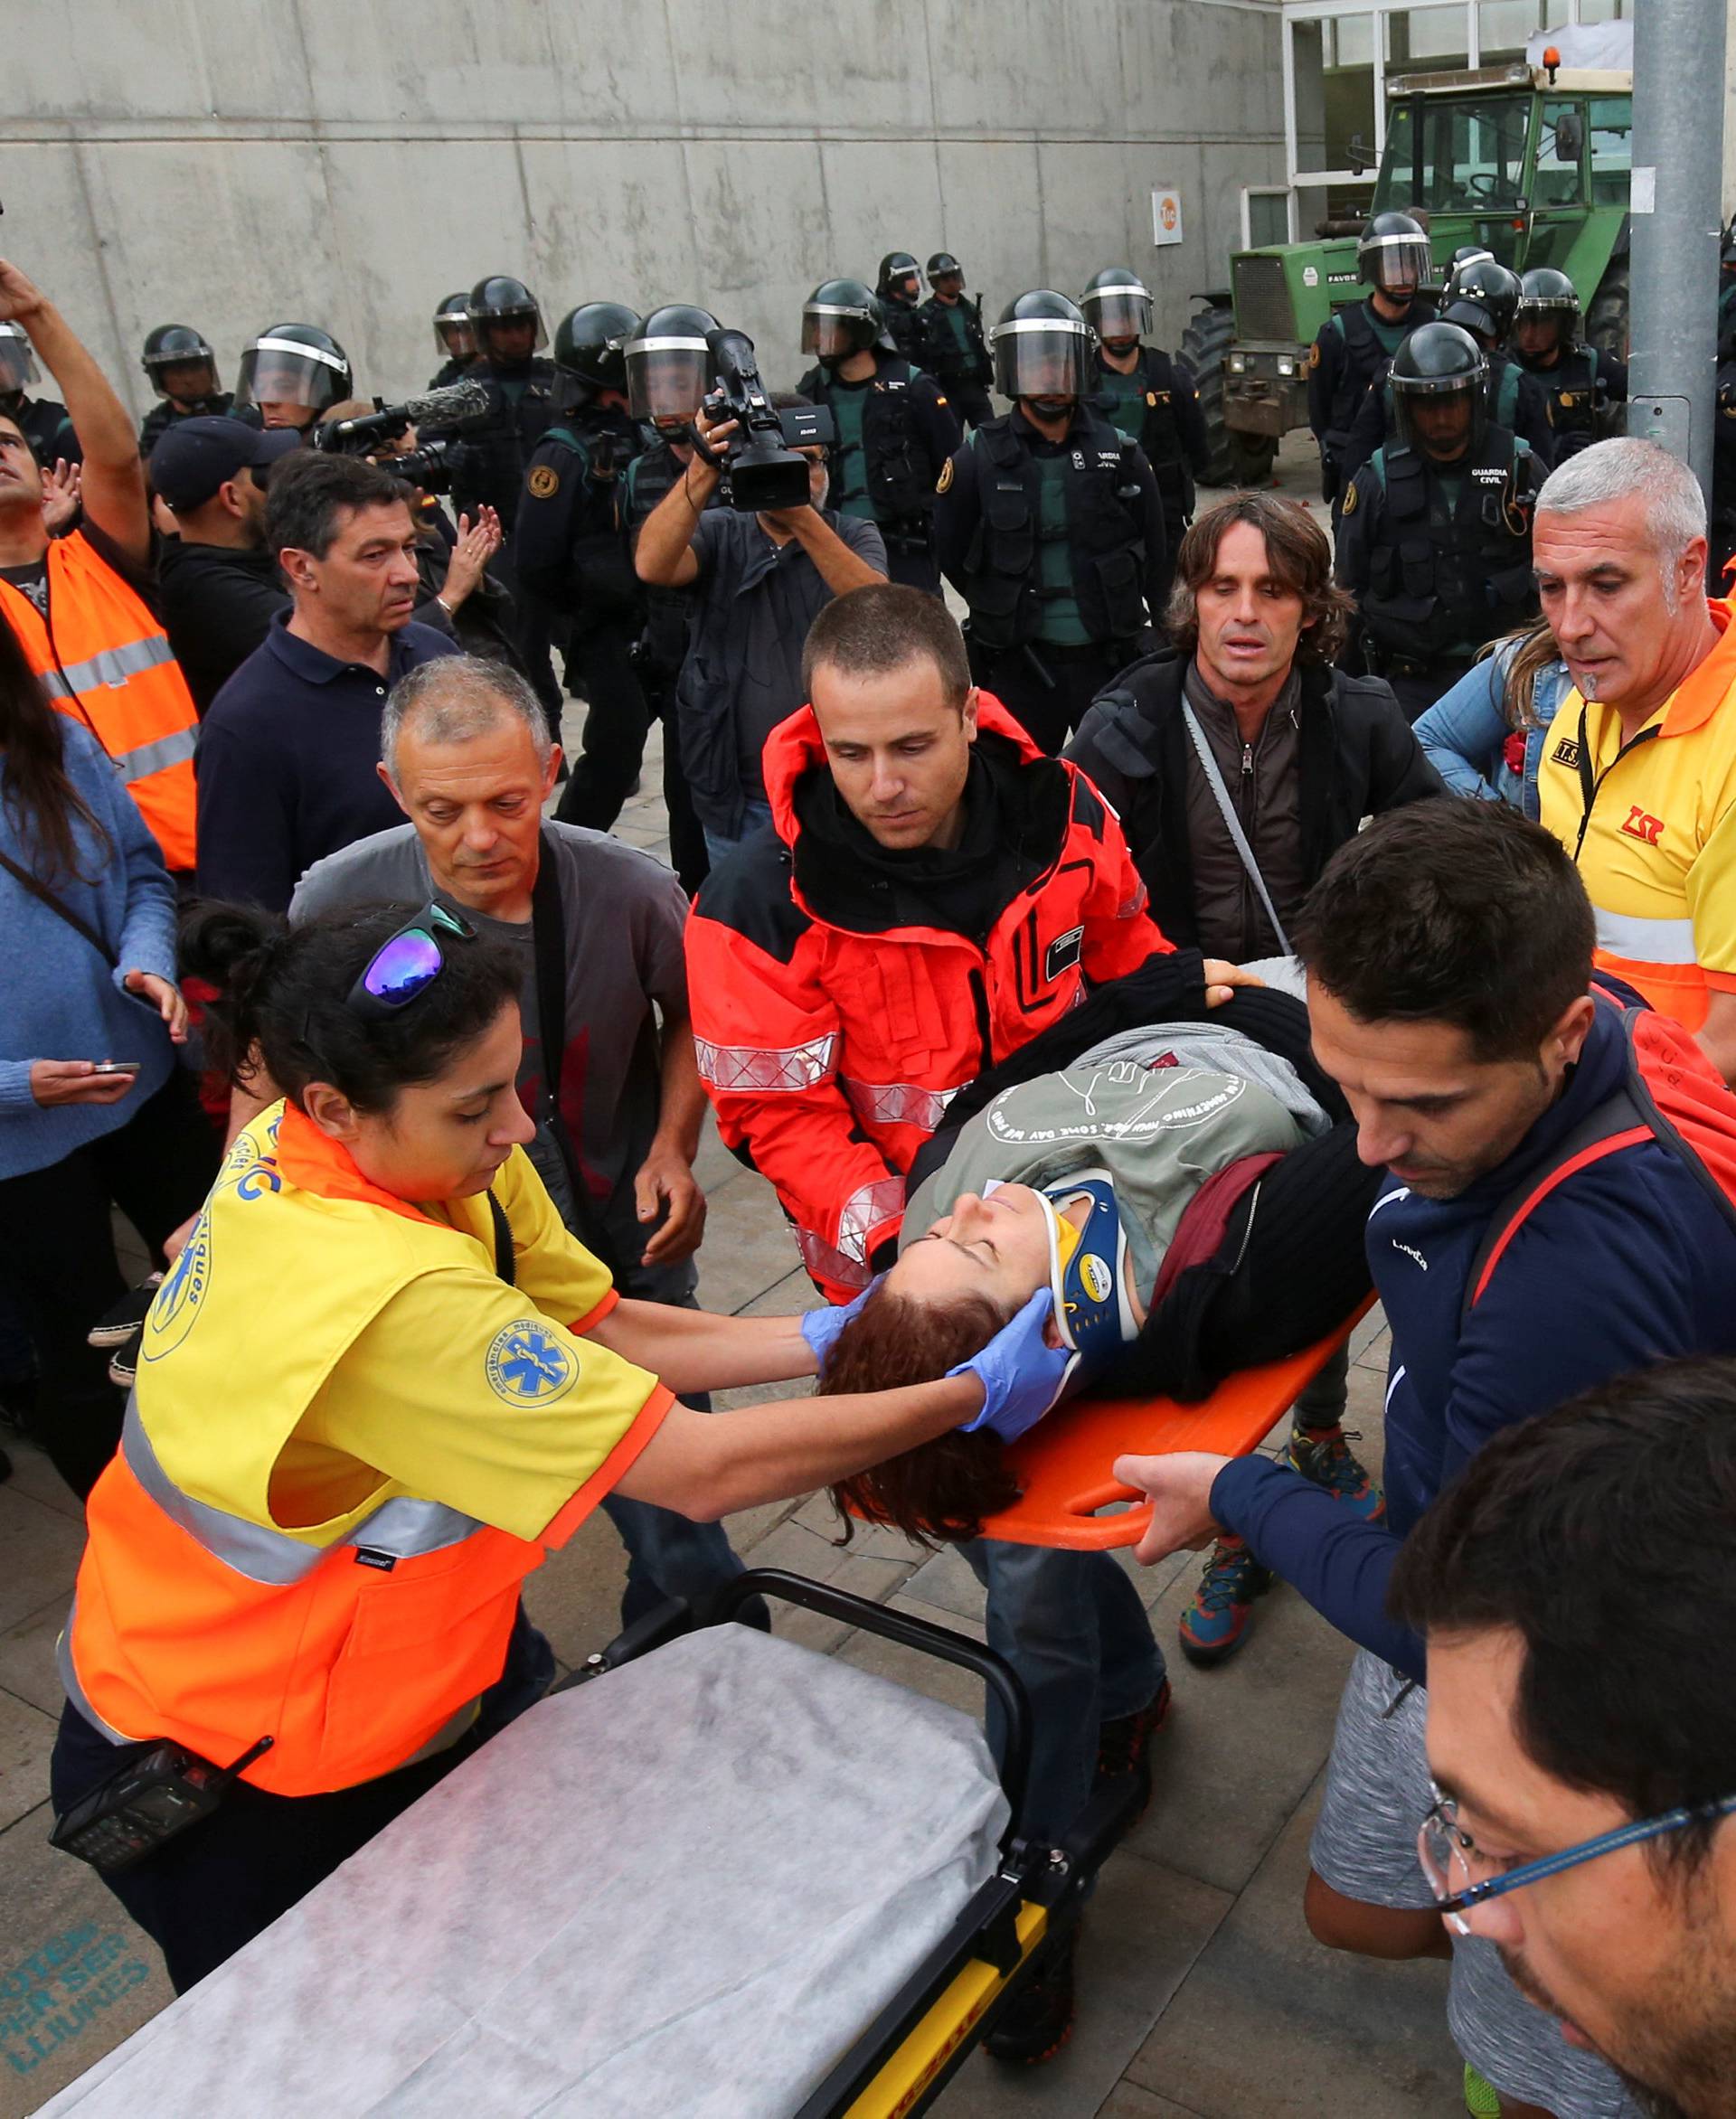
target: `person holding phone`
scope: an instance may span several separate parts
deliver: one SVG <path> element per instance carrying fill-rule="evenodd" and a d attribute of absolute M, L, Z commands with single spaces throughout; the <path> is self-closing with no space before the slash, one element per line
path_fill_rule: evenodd
<path fill-rule="evenodd" d="M 118 1205 L 162 1261 L 162 1241 L 197 1209 L 216 1171 L 220 1144 L 198 1107 L 192 1076 L 176 1063 L 176 1047 L 186 1041 L 187 1010 L 175 984 L 175 891 L 155 840 L 100 745 L 79 723 L 53 710 L 12 626 L 0 617 L 0 930 L 7 937 L 9 1005 L 0 1017 L 0 1275 L 19 1300 L 41 1364 L 34 1435 L 74 1493 L 85 1496 L 119 1442 L 124 1400 L 108 1377 L 108 1354 L 89 1346 L 85 1333 L 126 1289 L 115 1250 L 111 1210 Z"/>

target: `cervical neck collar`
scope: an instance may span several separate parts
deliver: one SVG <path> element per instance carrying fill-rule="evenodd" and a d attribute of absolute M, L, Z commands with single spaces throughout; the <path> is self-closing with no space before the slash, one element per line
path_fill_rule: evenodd
<path fill-rule="evenodd" d="M 1079 1389 L 1102 1373 L 1138 1332 L 1127 1290 L 1130 1266 L 1126 1232 L 1112 1178 L 1099 1168 L 1080 1173 L 1038 1190 L 1049 1227 L 1051 1280 L 1054 1299 L 1054 1319 L 1063 1342 L 1073 1353 L 1061 1389 Z M 1069 1210 L 1082 1202 L 1087 1210 L 1080 1227 Z"/>

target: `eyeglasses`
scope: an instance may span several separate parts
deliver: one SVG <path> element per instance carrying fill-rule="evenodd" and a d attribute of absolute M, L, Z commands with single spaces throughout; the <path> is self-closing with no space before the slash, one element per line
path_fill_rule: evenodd
<path fill-rule="evenodd" d="M 1472 1865 L 1489 1860 L 1458 1825 L 1457 1804 L 1430 1782 L 1433 1804 L 1420 1831 L 1418 1843 L 1420 1862 L 1437 1900 L 1437 1908 L 1458 1935 L 1473 1933 L 1463 1914 L 1479 1906 L 1602 1856 L 1687 1827 L 1736 1813 L 1736 1794 L 1698 1805 L 1680 1807 L 1650 1819 L 1635 1822 L 1500 1873 L 1477 1879 Z"/>
<path fill-rule="evenodd" d="M 351 988 L 345 1004 L 358 1015 L 387 1020 L 425 991 L 445 966 L 447 958 L 441 937 L 468 941 L 476 938 L 476 929 L 460 916 L 440 904 L 430 902 L 377 950 Z"/>

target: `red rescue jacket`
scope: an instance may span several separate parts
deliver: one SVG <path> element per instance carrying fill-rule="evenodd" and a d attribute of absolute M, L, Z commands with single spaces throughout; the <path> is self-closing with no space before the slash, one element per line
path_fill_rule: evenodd
<path fill-rule="evenodd" d="M 794 1224 L 806 1267 L 832 1300 L 845 1301 L 871 1278 L 875 1250 L 898 1234 L 907 1170 L 954 1093 L 1078 1004 L 1089 986 L 1120 978 L 1170 946 L 1146 912 L 1146 895 L 1113 813 L 1077 767 L 1043 755 L 997 701 L 979 692 L 978 741 L 1013 808 L 1006 847 L 993 877 L 993 912 L 983 944 L 942 926 L 878 922 L 875 891 L 799 822 L 797 788 L 806 774 L 827 769 L 816 719 L 806 706 L 771 732 L 762 759 L 775 830 L 746 844 L 709 879 L 686 928 L 688 984 L 698 1060 L 725 1142 L 771 1181 Z"/>

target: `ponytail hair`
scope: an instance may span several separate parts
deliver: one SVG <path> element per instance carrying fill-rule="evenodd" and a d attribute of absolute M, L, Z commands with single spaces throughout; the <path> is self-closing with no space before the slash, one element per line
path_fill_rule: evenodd
<path fill-rule="evenodd" d="M 205 1033 L 211 1061 L 237 1086 L 246 1088 L 258 1066 L 288 1098 L 299 1104 L 310 1082 L 328 1082 L 360 1113 L 389 1113 L 403 1088 L 438 1078 L 455 1053 L 489 1030 L 505 1005 L 521 994 L 522 967 L 515 951 L 494 940 L 442 935 L 443 968 L 426 988 L 389 1018 L 364 1017 L 346 1005 L 351 988 L 385 942 L 415 916 L 415 908 L 378 904 L 328 915 L 291 928 L 282 918 L 250 906 L 206 900 L 192 904 L 181 923 L 181 969 L 217 988 L 217 998 L 207 1004 Z"/>

